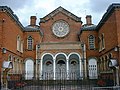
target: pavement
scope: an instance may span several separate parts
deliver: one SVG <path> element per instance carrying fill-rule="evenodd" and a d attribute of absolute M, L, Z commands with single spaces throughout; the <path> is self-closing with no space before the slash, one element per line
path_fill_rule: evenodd
<path fill-rule="evenodd" d="M 5 88 L 1 88 L 1 90 L 10 90 L 12 89 Z"/>

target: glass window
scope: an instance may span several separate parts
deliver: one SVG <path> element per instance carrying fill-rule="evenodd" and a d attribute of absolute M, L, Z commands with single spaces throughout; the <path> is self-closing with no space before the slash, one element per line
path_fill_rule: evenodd
<path fill-rule="evenodd" d="M 33 48 L 33 39 L 30 35 L 27 40 L 27 46 L 28 50 L 32 50 Z"/>
<path fill-rule="evenodd" d="M 23 54 L 23 41 L 21 41 L 21 51 Z"/>
<path fill-rule="evenodd" d="M 93 35 L 90 35 L 89 38 L 89 47 L 90 49 L 94 49 L 95 47 L 95 39 Z"/>
<path fill-rule="evenodd" d="M 102 49 L 106 48 L 105 47 L 104 35 L 103 33 L 101 36 L 102 43 L 101 41 L 102 45 Z"/>
<path fill-rule="evenodd" d="M 21 39 L 19 35 L 17 37 L 17 50 L 20 51 L 21 47 L 21 42 L 20 44 Z"/>

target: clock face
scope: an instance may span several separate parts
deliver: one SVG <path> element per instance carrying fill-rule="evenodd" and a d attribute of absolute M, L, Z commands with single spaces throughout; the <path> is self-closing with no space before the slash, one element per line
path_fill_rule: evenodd
<path fill-rule="evenodd" d="M 62 37 L 66 36 L 69 32 L 69 27 L 68 23 L 62 20 L 58 20 L 60 21 L 56 21 L 53 25 L 52 30 L 55 36 L 56 35 L 58 37 Z"/>

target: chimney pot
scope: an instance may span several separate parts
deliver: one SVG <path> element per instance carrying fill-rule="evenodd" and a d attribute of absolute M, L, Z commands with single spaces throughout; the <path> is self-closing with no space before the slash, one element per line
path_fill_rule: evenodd
<path fill-rule="evenodd" d="M 91 15 L 87 15 L 86 18 L 86 23 L 87 25 L 91 25 L 92 23 L 92 19 L 91 21 L 92 16 Z"/>
<path fill-rule="evenodd" d="M 31 16 L 30 19 L 30 24 L 31 26 L 35 26 L 36 24 L 36 18 L 37 20 L 36 16 Z"/>

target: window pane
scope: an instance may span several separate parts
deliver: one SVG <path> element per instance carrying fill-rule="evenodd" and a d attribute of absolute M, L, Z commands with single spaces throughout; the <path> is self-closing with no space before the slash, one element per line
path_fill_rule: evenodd
<path fill-rule="evenodd" d="M 34 49 L 32 47 L 33 41 L 31 35 L 28 39 L 28 49 L 30 50 Z"/>
<path fill-rule="evenodd" d="M 89 38 L 89 47 L 90 49 L 94 49 L 95 48 L 94 43 L 94 36 L 90 35 Z"/>

